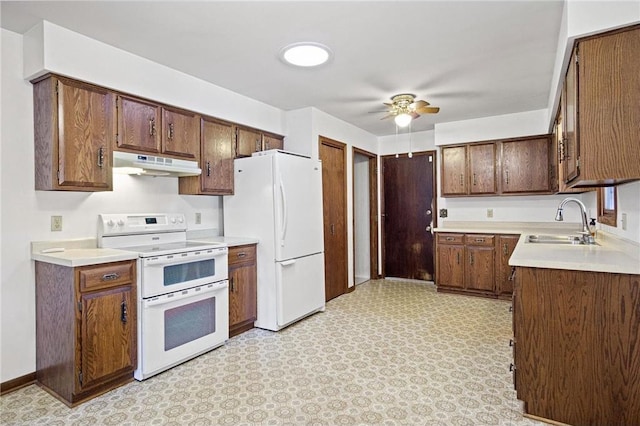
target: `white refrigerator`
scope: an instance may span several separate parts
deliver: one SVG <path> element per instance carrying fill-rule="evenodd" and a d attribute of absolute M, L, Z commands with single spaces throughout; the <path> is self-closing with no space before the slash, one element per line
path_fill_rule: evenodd
<path fill-rule="evenodd" d="M 324 310 L 325 302 L 322 185 L 322 171 L 321 162 L 301 155 L 278 150 L 271 150 L 256 153 L 251 157 L 234 160 L 234 196 L 223 196 L 224 235 L 234 237 L 254 237 L 258 239 L 257 252 L 257 319 L 254 323 L 256 327 L 277 331 L 313 313 Z"/>

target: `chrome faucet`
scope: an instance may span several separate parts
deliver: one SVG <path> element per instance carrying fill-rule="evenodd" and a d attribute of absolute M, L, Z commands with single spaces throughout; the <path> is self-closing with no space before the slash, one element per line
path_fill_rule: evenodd
<path fill-rule="evenodd" d="M 581 212 L 582 226 L 582 231 L 579 233 L 582 234 L 582 239 L 584 244 L 595 244 L 595 242 L 589 231 L 587 217 L 586 208 L 584 204 L 579 200 L 575 198 L 571 197 L 567 197 L 561 201 L 558 207 L 555 219 L 557 221 L 563 221 L 563 209 L 566 203 L 571 202 L 575 202 L 579 207 Z"/>

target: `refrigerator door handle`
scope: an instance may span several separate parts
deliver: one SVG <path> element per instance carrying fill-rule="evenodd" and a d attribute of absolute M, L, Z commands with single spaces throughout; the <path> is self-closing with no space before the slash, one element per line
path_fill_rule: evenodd
<path fill-rule="evenodd" d="M 280 179 L 280 188 L 282 200 L 283 210 L 283 214 L 281 242 L 281 246 L 283 246 L 284 248 L 287 229 L 287 224 L 288 220 L 287 213 L 287 205 L 286 194 L 284 186 L 282 179 Z"/>
<path fill-rule="evenodd" d="M 281 262 L 279 263 L 283 266 L 288 266 L 292 265 L 296 263 L 296 260 L 294 259 L 290 260 L 289 260 Z"/>

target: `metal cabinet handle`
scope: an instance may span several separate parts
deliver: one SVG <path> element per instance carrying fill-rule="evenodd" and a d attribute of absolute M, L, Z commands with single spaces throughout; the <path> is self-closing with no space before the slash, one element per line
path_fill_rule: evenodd
<path fill-rule="evenodd" d="M 104 166 L 104 148 L 102 145 L 99 149 L 98 154 L 98 164 L 97 162 L 98 167 L 103 168 Z"/>
<path fill-rule="evenodd" d="M 102 277 L 102 281 L 110 281 L 115 280 L 119 278 L 119 274 L 115 273 L 110 273 L 108 274 L 104 274 Z"/>
<path fill-rule="evenodd" d="M 123 301 L 121 304 L 121 322 L 126 324 L 128 319 L 128 314 L 126 301 Z"/>
<path fill-rule="evenodd" d="M 483 238 L 477 238 L 476 237 L 475 242 L 483 242 L 486 240 Z"/>
<path fill-rule="evenodd" d="M 460 254 L 458 251 L 457 256 L 457 263 L 459 266 L 460 262 Z"/>
<path fill-rule="evenodd" d="M 514 267 L 512 267 L 511 273 L 508 279 L 508 281 L 514 281 L 516 272 L 516 268 Z"/>
<path fill-rule="evenodd" d="M 233 277 L 231 277 L 230 280 L 230 290 L 233 292 L 235 292 L 235 282 Z"/>
<path fill-rule="evenodd" d="M 476 183 L 476 175 L 477 174 L 473 173 L 473 184 L 475 187 Z"/>
<path fill-rule="evenodd" d="M 172 123 L 171 122 L 168 126 L 168 138 L 169 140 L 173 140 L 174 136 L 174 124 Z"/>
<path fill-rule="evenodd" d="M 265 150 L 269 150 L 269 142 L 267 142 L 269 141 L 265 142 Z"/>
<path fill-rule="evenodd" d="M 335 225 L 333 224 L 331 224 L 330 229 L 331 235 L 335 235 Z"/>
<path fill-rule="evenodd" d="M 509 184 L 509 172 L 510 171 L 506 170 L 506 184 Z"/>
<path fill-rule="evenodd" d="M 510 363 L 509 370 L 510 372 L 514 372 L 514 371 L 516 368 L 514 364 L 512 363 Z"/>
<path fill-rule="evenodd" d="M 258 139 L 256 139 L 255 146 L 256 147 L 255 150 L 256 152 L 261 151 L 260 140 Z"/>
<path fill-rule="evenodd" d="M 507 244 L 503 244 L 503 254 L 507 255 L 508 253 L 508 248 Z"/>
<path fill-rule="evenodd" d="M 207 161 L 206 164 L 206 174 L 208 178 L 211 174 L 211 168 L 210 161 Z"/>
<path fill-rule="evenodd" d="M 474 260 L 473 253 L 471 253 L 470 256 L 470 265 L 473 265 L 474 264 Z"/>
<path fill-rule="evenodd" d="M 150 136 L 154 136 L 156 134 L 155 119 L 156 118 L 151 118 L 149 121 L 149 134 Z"/>
<path fill-rule="evenodd" d="M 446 241 L 453 241 L 454 239 L 454 237 L 446 237 L 446 239 L 445 237 Z"/>
<path fill-rule="evenodd" d="M 242 258 L 246 257 L 247 253 L 246 255 L 246 252 L 239 252 L 238 254 L 237 252 L 237 257 Z"/>
<path fill-rule="evenodd" d="M 460 180 L 459 178 L 460 184 L 461 185 L 463 185 L 463 174 L 460 174 Z"/>

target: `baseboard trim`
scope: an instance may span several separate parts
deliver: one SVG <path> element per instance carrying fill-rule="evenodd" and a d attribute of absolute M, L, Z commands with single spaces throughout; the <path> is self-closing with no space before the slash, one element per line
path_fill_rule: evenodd
<path fill-rule="evenodd" d="M 36 382 L 36 372 L 33 372 L 26 375 L 4 382 L 0 383 L 0 395 L 4 395 L 8 393 L 12 392 L 32 384 Z"/>

